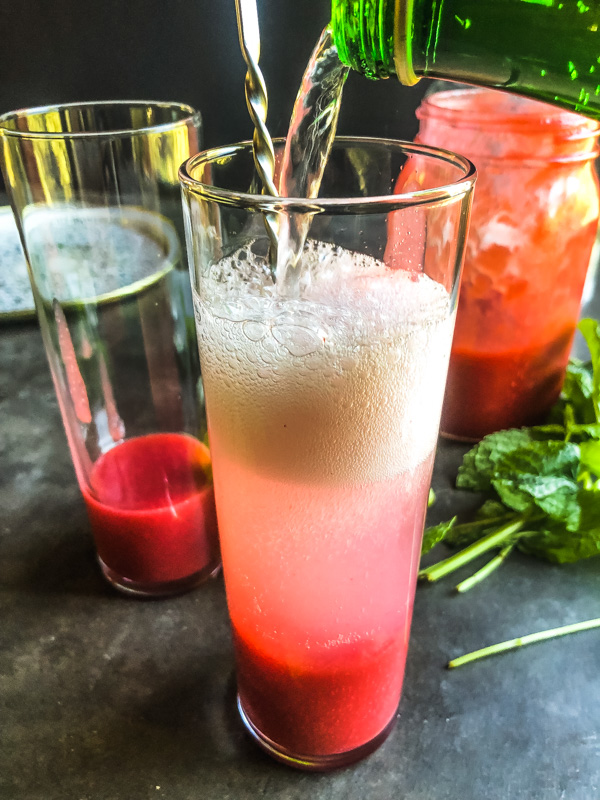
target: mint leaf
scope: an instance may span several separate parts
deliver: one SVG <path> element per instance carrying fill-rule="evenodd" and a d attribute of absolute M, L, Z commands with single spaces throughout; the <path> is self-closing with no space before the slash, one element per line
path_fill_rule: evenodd
<path fill-rule="evenodd" d="M 580 446 L 570 442 L 551 440 L 535 440 L 527 428 L 500 432 L 487 437 L 465 456 L 457 478 L 457 487 L 473 489 L 477 491 L 494 491 L 503 505 L 518 512 L 532 514 L 540 511 L 572 528 L 577 526 L 579 517 L 579 507 L 576 500 L 579 487 L 577 480 L 580 463 Z M 498 506 L 494 506 L 494 514 L 499 512 Z"/>
<path fill-rule="evenodd" d="M 566 530 L 564 526 L 557 522 L 547 521 L 539 526 L 536 532 L 519 540 L 516 546 L 524 553 L 559 564 L 572 563 L 595 556 L 600 554 L 600 520 L 599 515 L 600 493 L 593 491 L 594 496 L 582 489 L 578 500 L 580 511 L 580 523 L 578 528 L 573 531 Z"/>
<path fill-rule="evenodd" d="M 491 480 L 496 474 L 497 466 L 507 454 L 528 446 L 533 439 L 528 429 L 512 429 L 488 435 L 478 444 L 464 455 L 463 464 L 459 467 L 456 487 L 486 492 L 492 489 Z"/>
<path fill-rule="evenodd" d="M 569 442 L 550 440 L 542 441 L 530 440 L 528 444 L 506 452 L 496 461 L 493 477 L 501 477 L 507 475 L 531 475 L 543 477 L 560 476 L 565 476 L 576 479 L 580 455 L 579 445 Z"/>
<path fill-rule="evenodd" d="M 486 500 L 479 509 L 476 514 L 477 519 L 494 518 L 501 517 L 507 513 L 507 509 L 503 504 L 495 500 Z"/>
<path fill-rule="evenodd" d="M 596 423 L 596 417 L 593 399 L 593 371 L 591 362 L 583 362 L 577 359 L 571 359 L 567 367 L 560 399 L 553 407 L 549 416 L 549 423 L 558 423 L 564 425 L 569 419 L 574 424 L 582 425 Z M 536 430 L 552 432 L 552 425 L 547 426 L 538 426 Z"/>
<path fill-rule="evenodd" d="M 456 516 L 450 520 L 428 528 L 424 533 L 421 552 L 422 555 L 430 551 L 435 545 L 444 540 L 447 534 L 454 525 L 457 518 Z"/>
<path fill-rule="evenodd" d="M 584 362 L 578 359 L 572 358 L 569 363 L 566 370 L 562 391 L 563 397 L 575 407 L 581 407 L 587 400 L 591 400 L 593 396 L 593 371 L 591 362 Z"/>
<path fill-rule="evenodd" d="M 562 521 L 568 529 L 576 527 L 579 520 L 579 506 L 577 500 L 579 488 L 577 481 L 580 462 L 580 450 L 578 445 L 568 442 L 550 440 L 546 441 L 531 441 L 527 447 L 519 448 L 512 452 L 508 452 L 497 462 L 491 484 L 504 504 L 516 511 L 534 513 L 541 510 L 550 517 Z"/>
<path fill-rule="evenodd" d="M 579 445 L 581 456 L 581 466 L 582 470 L 590 471 L 595 474 L 596 477 L 600 477 L 600 441 L 594 440 L 583 442 Z"/>
<path fill-rule="evenodd" d="M 517 480 L 501 479 L 494 481 L 494 485 L 499 495 L 505 503 L 516 511 L 523 513 L 535 514 L 535 509 L 539 509 L 552 518 L 561 521 L 568 528 L 575 529 L 579 521 L 579 507 L 577 501 L 577 482 L 564 478 L 537 478 L 533 476 L 527 478 L 522 477 Z"/>
<path fill-rule="evenodd" d="M 592 397 L 595 416 L 595 421 L 600 423 L 600 325 L 597 321 L 590 319 L 585 319 L 580 321 L 578 327 L 584 338 L 588 347 L 590 353 L 593 372 L 593 392 Z M 587 422 L 592 420 L 582 420 L 582 422 Z"/>
<path fill-rule="evenodd" d="M 591 423 L 589 424 L 578 424 L 573 426 L 572 432 L 577 435 L 585 434 L 591 438 L 600 439 L 600 423 Z"/>

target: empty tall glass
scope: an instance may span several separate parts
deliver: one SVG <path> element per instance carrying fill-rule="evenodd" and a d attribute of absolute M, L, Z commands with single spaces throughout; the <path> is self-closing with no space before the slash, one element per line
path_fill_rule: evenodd
<path fill-rule="evenodd" d="M 201 131 L 200 115 L 188 106 L 167 103 L 109 102 L 30 109 L 7 114 L 0 119 L 4 176 L 27 257 L 38 317 L 79 484 L 87 507 L 103 574 L 114 586 L 128 593 L 155 596 L 185 591 L 217 570 L 219 561 L 210 459 L 204 438 L 206 430 L 188 275 L 182 250 L 183 226 L 177 170 L 182 161 L 198 150 Z"/>

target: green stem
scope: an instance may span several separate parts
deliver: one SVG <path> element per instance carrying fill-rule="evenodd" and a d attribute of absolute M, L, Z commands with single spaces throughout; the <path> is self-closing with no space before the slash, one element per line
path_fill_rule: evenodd
<path fill-rule="evenodd" d="M 452 530 L 453 534 L 478 528 L 488 528 L 497 523 L 502 523 L 510 518 L 511 522 L 515 517 L 514 512 L 495 517 L 487 517 L 480 519 L 476 519 L 469 522 L 463 523 L 453 526 Z"/>
<path fill-rule="evenodd" d="M 463 593 L 469 590 L 482 581 L 498 568 L 510 554 L 514 547 L 514 543 L 510 543 L 503 548 L 500 552 L 485 565 L 471 576 L 461 582 L 455 587 L 458 592 Z"/>
<path fill-rule="evenodd" d="M 526 520 L 525 515 L 519 515 L 516 519 L 501 526 L 501 527 L 450 557 L 419 571 L 418 575 L 420 579 L 425 579 L 430 582 L 434 582 L 476 559 L 487 551 L 498 547 L 509 539 L 522 528 Z"/>
<path fill-rule="evenodd" d="M 590 620 L 564 626 L 516 638 L 466 654 L 450 661 L 447 666 L 451 669 L 490 656 L 516 649 L 523 646 L 563 636 L 569 634 L 588 630 L 596 628 L 600 628 L 600 618 Z"/>
<path fill-rule="evenodd" d="M 559 435 L 564 435 L 565 431 L 565 426 L 558 424 L 548 424 L 546 425 L 533 426 L 530 430 L 534 432 L 545 433 L 555 433 Z"/>

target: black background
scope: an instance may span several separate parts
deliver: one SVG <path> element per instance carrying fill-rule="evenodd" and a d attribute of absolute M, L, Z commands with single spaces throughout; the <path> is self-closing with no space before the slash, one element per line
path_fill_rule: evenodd
<path fill-rule="evenodd" d="M 244 100 L 245 67 L 238 44 L 234 0 L 0 0 L 0 113 L 27 106 L 106 99 L 145 99 L 185 101 L 203 113 L 205 146 L 213 146 L 251 137 L 252 131 Z M 262 40 L 261 66 L 268 86 L 270 102 L 268 122 L 272 135 L 284 135 L 301 76 L 313 46 L 330 16 L 330 0 L 258 0 Z M 339 133 L 412 138 L 416 130 L 415 110 L 425 89 L 425 81 L 412 88 L 403 87 L 395 79 L 373 82 L 353 73 L 346 86 Z"/>

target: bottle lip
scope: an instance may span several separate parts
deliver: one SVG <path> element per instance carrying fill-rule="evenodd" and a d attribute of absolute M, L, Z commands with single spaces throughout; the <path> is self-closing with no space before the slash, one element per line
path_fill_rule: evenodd
<path fill-rule="evenodd" d="M 394 72 L 394 61 L 390 46 L 394 22 L 394 0 L 372 0 L 362 8 L 363 0 L 361 0 L 361 9 L 357 11 L 355 0 L 332 0 L 331 9 L 332 14 L 329 26 L 340 62 L 371 79 L 381 79 L 390 77 Z"/>
<path fill-rule="evenodd" d="M 528 134 L 545 133 L 563 133 L 567 139 L 583 139 L 596 136 L 600 133 L 600 122 L 540 101 L 494 89 L 471 87 L 466 88 L 443 90 L 426 96 L 415 112 L 418 119 L 435 119 L 451 123 L 453 127 L 464 129 L 472 129 L 483 127 L 490 129 L 510 129 L 516 132 Z"/>

